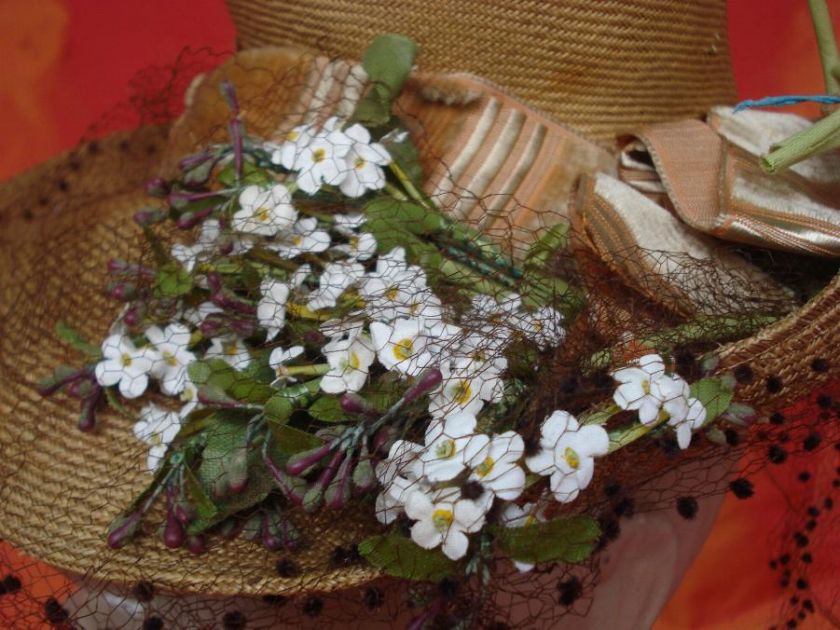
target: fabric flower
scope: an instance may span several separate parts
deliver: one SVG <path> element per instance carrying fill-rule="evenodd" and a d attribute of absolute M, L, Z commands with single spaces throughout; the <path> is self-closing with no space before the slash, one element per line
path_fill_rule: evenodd
<path fill-rule="evenodd" d="M 281 184 L 275 184 L 271 188 L 263 189 L 255 185 L 248 186 L 239 194 L 239 204 L 241 209 L 233 214 L 232 225 L 234 230 L 245 233 L 266 236 L 275 236 L 278 232 L 290 229 L 299 215 L 291 204 L 291 194 L 286 187 Z"/>
<path fill-rule="evenodd" d="M 706 410 L 702 403 L 697 399 L 690 397 L 690 388 L 687 382 L 677 375 L 665 375 L 655 381 L 652 385 L 652 393 L 662 401 L 662 407 L 668 418 L 668 424 L 675 428 L 679 446 L 683 449 L 688 447 L 691 440 L 692 432 L 704 424 L 706 417 Z"/>
<path fill-rule="evenodd" d="M 182 421 L 188 417 L 191 412 L 199 406 L 198 395 L 198 389 L 193 382 L 189 379 L 189 375 L 187 375 L 184 388 L 179 395 L 181 402 L 184 403 L 178 413 L 179 416 Z"/>
<path fill-rule="evenodd" d="M 341 244 L 333 247 L 333 251 L 339 252 L 345 254 L 352 260 L 356 260 L 363 261 L 368 260 L 376 254 L 377 248 L 377 242 L 375 236 L 367 232 L 356 235 L 350 236 L 348 244 Z"/>
<path fill-rule="evenodd" d="M 364 334 L 358 334 L 346 339 L 336 339 L 328 343 L 323 347 L 322 351 L 330 366 L 330 370 L 322 378 L 320 386 L 323 391 L 328 393 L 357 392 L 363 387 L 367 379 L 369 366 L 373 363 L 375 356 L 370 338 Z"/>
<path fill-rule="evenodd" d="M 618 370 L 612 374 L 613 378 L 620 383 L 613 396 L 614 401 L 623 410 L 639 410 L 639 419 L 642 424 L 650 424 L 656 420 L 662 405 L 662 399 L 658 397 L 652 388 L 652 384 L 664 375 L 665 367 L 662 358 L 657 354 L 649 354 L 640 358 L 637 366 L 626 367 Z"/>
<path fill-rule="evenodd" d="M 135 436 L 140 440 L 150 445 L 147 461 L 147 469 L 151 472 L 155 472 L 165 456 L 168 446 L 177 435 L 181 426 L 179 414 L 162 408 L 150 403 L 142 409 L 138 419 L 133 428 Z"/>
<path fill-rule="evenodd" d="M 676 422 L 672 416 L 667 423 L 675 428 L 678 444 L 681 449 L 686 449 L 690 444 L 693 431 L 702 427 L 706 420 L 707 416 L 707 410 L 700 400 L 695 398 L 689 398 L 687 412 L 683 420 Z"/>
<path fill-rule="evenodd" d="M 522 313 L 519 318 L 519 327 L 522 333 L 542 350 L 558 346 L 563 340 L 565 336 L 565 330 L 562 324 L 564 319 L 562 314 L 551 307 L 545 306 L 532 313 Z"/>
<path fill-rule="evenodd" d="M 334 307 L 338 299 L 344 291 L 359 280 L 364 274 L 364 269 L 358 262 L 341 262 L 325 264 L 319 280 L 319 287 L 310 293 L 307 307 L 314 311 Z"/>
<path fill-rule="evenodd" d="M 453 414 L 440 421 L 433 421 L 427 429 L 425 437 L 425 447 L 415 464 L 415 472 L 418 477 L 424 477 L 433 482 L 448 481 L 460 474 L 471 460 L 487 445 L 490 439 L 487 435 L 475 433 L 477 420 L 473 414 L 462 412 Z"/>
<path fill-rule="evenodd" d="M 362 213 L 352 213 L 350 214 L 338 214 L 333 217 L 335 229 L 338 233 L 346 237 L 350 238 L 356 235 L 359 229 L 363 226 L 366 221 L 366 216 Z"/>
<path fill-rule="evenodd" d="M 352 140 L 352 145 L 346 156 L 348 171 L 340 186 L 341 192 L 347 196 L 353 198 L 361 197 L 369 190 L 380 190 L 386 186 L 386 178 L 382 166 L 388 165 L 392 160 L 390 155 L 383 145 L 379 143 L 371 143 L 371 137 L 369 131 L 360 124 L 355 124 L 344 130 L 344 134 Z"/>
<path fill-rule="evenodd" d="M 540 444 L 541 450 L 538 454 L 526 459 L 526 464 L 531 471 L 542 476 L 551 475 L 550 485 L 556 501 L 564 503 L 573 501 L 582 489 L 588 486 L 592 478 L 594 470 L 594 457 L 607 454 L 609 446 L 609 438 L 607 433 L 601 426 L 593 425 L 581 426 L 572 415 L 564 411 L 556 411 L 542 424 Z"/>
<path fill-rule="evenodd" d="M 397 318 L 410 316 L 410 306 L 415 303 L 418 294 L 427 292 L 427 281 L 425 273 L 420 267 L 407 265 L 405 261 L 405 249 L 395 248 L 389 252 L 378 257 L 375 271 L 366 276 L 359 289 L 360 294 L 367 303 L 367 310 L 371 318 L 383 321 L 390 321 Z"/>
<path fill-rule="evenodd" d="M 296 157 L 292 170 L 298 171 L 296 182 L 301 190 L 311 195 L 319 191 L 322 185 L 338 185 L 343 181 L 348 172 L 346 157 L 350 150 L 353 142 L 346 134 L 336 128 L 335 122 L 329 121 L 322 130 L 311 137 L 305 147 L 302 147 Z"/>
<path fill-rule="evenodd" d="M 376 478 L 383 487 L 383 491 L 376 498 L 376 517 L 382 524 L 391 524 L 403 510 L 408 495 L 415 490 L 429 491 L 428 484 L 419 480 L 413 469 L 412 464 L 422 449 L 421 445 L 406 440 L 397 440 L 392 445 L 389 451 L 388 458 L 376 465 L 375 472 Z"/>
<path fill-rule="evenodd" d="M 294 127 L 293 129 L 286 133 L 283 143 L 278 147 L 274 148 L 270 159 L 272 163 L 280 165 L 287 170 L 292 170 L 297 158 L 309 143 L 315 131 L 312 125 L 307 124 Z"/>
<path fill-rule="evenodd" d="M 101 347 L 104 359 L 95 365 L 95 375 L 100 386 L 107 387 L 119 384 L 119 391 L 124 398 L 136 398 L 144 393 L 148 385 L 149 376 L 159 356 L 153 349 L 146 347 L 137 349 L 128 337 L 120 335 L 111 335 L 105 339 Z"/>
<path fill-rule="evenodd" d="M 269 276 L 262 281 L 260 289 L 262 297 L 257 308 L 257 318 L 260 326 L 267 331 L 266 341 L 272 340 L 285 327 L 286 305 L 290 291 L 289 287 L 284 283 Z"/>
<path fill-rule="evenodd" d="M 497 497 L 504 500 L 513 500 L 519 497 L 524 489 L 526 478 L 524 470 L 519 466 L 519 462 L 524 452 L 524 441 L 515 431 L 508 431 L 495 436 L 471 457 L 467 464 L 472 470 L 470 479 L 478 482 Z"/>
<path fill-rule="evenodd" d="M 397 319 L 391 325 L 380 322 L 374 322 L 370 324 L 370 331 L 379 362 L 389 370 L 395 370 L 407 376 L 417 376 L 424 370 L 435 365 L 435 360 L 430 347 L 434 335 L 425 326 L 423 321 L 418 319 Z"/>
<path fill-rule="evenodd" d="M 500 519 L 503 526 L 509 528 L 529 527 L 536 523 L 546 521 L 544 510 L 539 508 L 537 504 L 533 503 L 527 503 L 521 507 L 513 503 L 509 503 L 502 512 Z M 535 564 L 513 560 L 513 563 L 520 572 L 527 572 L 533 569 Z"/>
<path fill-rule="evenodd" d="M 188 245 L 180 243 L 174 244 L 171 250 L 172 257 L 181 262 L 187 272 L 192 272 L 196 264 L 199 260 L 203 260 L 216 249 L 220 233 L 220 225 L 218 220 L 213 219 L 209 219 L 202 224 L 199 235 L 195 243 Z"/>
<path fill-rule="evenodd" d="M 196 307 L 186 309 L 183 311 L 182 318 L 189 323 L 197 327 L 210 315 L 224 313 L 224 309 L 218 306 L 214 303 L 210 301 L 204 301 Z"/>
<path fill-rule="evenodd" d="M 211 346 L 205 354 L 205 358 L 220 358 L 236 369 L 241 370 L 245 369 L 249 364 L 251 360 L 250 352 L 242 339 L 235 336 L 223 336 L 211 339 Z"/>
<path fill-rule="evenodd" d="M 285 369 L 286 364 L 291 361 L 300 356 L 304 353 L 304 346 L 297 345 L 286 349 L 279 347 L 273 349 L 269 357 L 269 367 L 274 370 L 277 379 L 271 384 L 275 385 L 285 380 L 292 380 Z"/>
<path fill-rule="evenodd" d="M 479 361 L 465 357 L 454 359 L 453 365 L 443 364 L 441 368 L 443 379 L 440 387 L 430 398 L 429 411 L 433 417 L 439 417 L 457 411 L 465 411 L 476 415 L 480 411 L 486 402 L 500 402 L 504 393 L 504 385 L 500 375 L 507 367 L 507 360 L 500 356 L 491 361 Z"/>
<path fill-rule="evenodd" d="M 441 544 L 444 555 L 456 561 L 466 555 L 469 542 L 466 534 L 478 531 L 484 524 L 485 512 L 480 505 L 470 500 L 461 498 L 459 488 L 444 488 L 430 494 L 418 490 L 413 492 L 408 496 L 405 506 L 405 511 L 408 517 L 417 521 L 411 528 L 411 539 L 422 548 L 431 549 Z"/>
<path fill-rule="evenodd" d="M 317 219 L 309 217 L 298 220 L 294 225 L 290 234 L 283 241 L 267 246 L 283 258 L 293 258 L 304 253 L 317 253 L 325 251 L 330 246 L 330 236 L 326 231 L 317 229 L 318 223 Z"/>
<path fill-rule="evenodd" d="M 152 326 L 145 331 L 145 336 L 154 346 L 159 356 L 152 368 L 152 375 L 159 379 L 161 388 L 164 394 L 176 396 L 184 389 L 187 381 L 187 366 L 196 360 L 195 355 L 188 349 L 191 337 L 191 333 L 188 327 L 179 323 L 172 323 L 163 330 L 157 326 Z"/>

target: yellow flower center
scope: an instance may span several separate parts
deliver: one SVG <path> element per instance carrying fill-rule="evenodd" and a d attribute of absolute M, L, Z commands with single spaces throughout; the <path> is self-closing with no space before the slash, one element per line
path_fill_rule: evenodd
<path fill-rule="evenodd" d="M 286 137 L 288 141 L 294 142 L 295 141 L 300 137 L 300 133 L 296 130 L 292 130 L 287 133 Z"/>
<path fill-rule="evenodd" d="M 442 509 L 435 509 L 432 515 L 432 523 L 437 531 L 443 533 L 447 531 L 451 525 L 454 517 L 452 510 Z"/>
<path fill-rule="evenodd" d="M 223 353 L 228 356 L 236 356 L 238 353 L 238 347 L 236 341 L 230 342 L 224 342 L 222 345 Z"/>
<path fill-rule="evenodd" d="M 529 514 L 526 518 L 524 522 L 523 527 L 527 527 L 533 525 L 537 522 L 537 517 L 533 514 Z"/>
<path fill-rule="evenodd" d="M 354 167 L 358 170 L 360 170 L 365 166 L 366 162 L 363 158 L 359 157 L 355 160 Z"/>
<path fill-rule="evenodd" d="M 396 300 L 399 294 L 399 290 L 398 287 L 391 287 L 385 291 L 384 296 L 390 301 Z"/>
<path fill-rule="evenodd" d="M 494 469 L 495 461 L 489 456 L 475 468 L 475 473 L 480 477 L 486 477 Z"/>
<path fill-rule="evenodd" d="M 120 361 L 122 366 L 125 367 L 130 367 L 132 364 L 132 357 L 127 353 L 122 353 Z"/>
<path fill-rule="evenodd" d="M 254 213 L 254 218 L 261 222 L 268 222 L 270 218 L 270 209 L 263 207 L 259 207 Z"/>
<path fill-rule="evenodd" d="M 405 338 L 394 343 L 392 351 L 394 356 L 400 361 L 406 360 L 411 358 L 414 349 L 413 346 L 413 340 L 409 338 Z"/>
<path fill-rule="evenodd" d="M 447 439 L 440 443 L 435 450 L 435 454 L 437 458 L 442 459 L 448 459 L 452 457 L 456 454 L 456 446 L 455 441 L 451 439 Z"/>
<path fill-rule="evenodd" d="M 298 247 L 302 244 L 303 240 L 303 238 L 301 235 L 297 235 L 292 238 L 292 242 L 294 246 L 298 246 Z"/>
<path fill-rule="evenodd" d="M 580 458 L 578 454 L 575 450 L 570 447 L 566 447 L 563 456 L 568 465 L 575 470 L 579 468 L 580 464 Z"/>
<path fill-rule="evenodd" d="M 355 351 L 351 351 L 348 358 L 347 365 L 352 368 L 357 370 L 360 369 L 360 364 L 361 364 L 359 355 Z"/>
<path fill-rule="evenodd" d="M 641 385 L 642 387 L 643 392 L 646 396 L 650 394 L 650 381 L 648 380 L 643 380 Z"/>
<path fill-rule="evenodd" d="M 356 250 L 359 246 L 359 238 L 357 237 L 352 237 L 349 239 L 349 243 L 352 249 Z"/>
<path fill-rule="evenodd" d="M 173 367 L 177 367 L 178 363 L 176 357 L 172 353 L 168 351 L 164 351 L 162 355 L 164 362 Z"/>
<path fill-rule="evenodd" d="M 314 150 L 312 154 L 312 158 L 314 163 L 319 163 L 326 159 L 326 150 L 322 148 L 317 148 L 319 149 Z"/>
<path fill-rule="evenodd" d="M 471 401 L 473 397 L 471 384 L 468 379 L 463 379 L 458 382 L 453 391 L 453 400 L 461 406 L 466 406 Z"/>

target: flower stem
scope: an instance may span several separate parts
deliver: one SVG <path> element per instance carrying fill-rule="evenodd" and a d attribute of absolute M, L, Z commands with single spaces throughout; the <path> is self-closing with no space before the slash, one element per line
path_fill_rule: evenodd
<path fill-rule="evenodd" d="M 311 365 L 295 366 L 284 367 L 283 370 L 284 374 L 290 376 L 320 376 L 326 374 L 330 369 L 329 364 L 325 363 Z"/>
<path fill-rule="evenodd" d="M 424 195 L 420 193 L 411 181 L 407 174 L 403 170 L 396 162 L 391 162 L 389 165 L 389 169 L 397 178 L 410 198 L 416 201 L 425 208 L 436 211 L 438 210 L 428 200 Z"/>
<path fill-rule="evenodd" d="M 309 309 L 306 305 L 291 303 L 287 303 L 286 308 L 288 313 L 298 318 L 316 321 L 327 321 L 332 317 L 327 313 L 318 313 Z"/>

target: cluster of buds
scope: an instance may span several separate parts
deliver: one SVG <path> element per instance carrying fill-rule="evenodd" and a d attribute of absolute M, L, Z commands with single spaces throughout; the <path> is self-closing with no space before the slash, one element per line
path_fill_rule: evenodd
<path fill-rule="evenodd" d="M 84 432 L 92 431 L 96 424 L 96 409 L 99 405 L 104 395 L 104 390 L 97 382 L 92 367 L 85 368 L 78 370 L 62 366 L 55 370 L 53 374 L 40 382 L 37 389 L 41 396 L 50 396 L 60 391 L 65 391 L 68 395 L 81 400 L 78 428 Z"/>

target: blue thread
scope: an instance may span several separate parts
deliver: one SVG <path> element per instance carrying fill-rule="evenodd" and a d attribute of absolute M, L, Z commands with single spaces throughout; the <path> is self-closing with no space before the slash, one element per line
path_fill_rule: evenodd
<path fill-rule="evenodd" d="M 826 104 L 836 104 L 840 103 L 840 96 L 820 95 L 803 96 L 799 95 L 790 95 L 786 96 L 775 96 L 754 100 L 748 99 L 737 104 L 734 109 L 736 113 L 748 108 L 761 107 L 779 107 L 796 104 L 802 102 L 814 102 Z"/>

